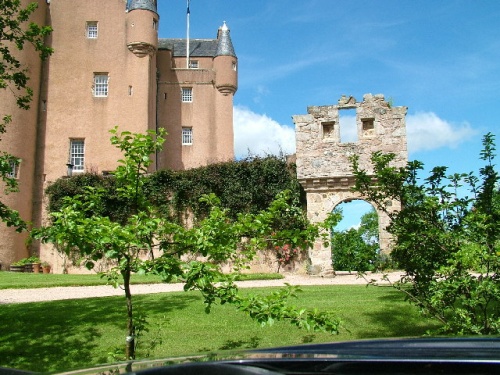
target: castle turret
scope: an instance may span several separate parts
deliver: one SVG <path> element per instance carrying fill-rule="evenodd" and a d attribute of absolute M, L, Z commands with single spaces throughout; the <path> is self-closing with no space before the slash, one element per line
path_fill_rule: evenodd
<path fill-rule="evenodd" d="M 152 55 L 156 52 L 158 45 L 158 26 L 159 16 L 157 12 L 157 4 L 156 0 L 129 0 L 127 4 L 127 46 L 129 50 L 139 57 L 143 57 L 148 55 Z"/>
<path fill-rule="evenodd" d="M 214 68 L 217 72 L 216 77 L 216 88 L 224 95 L 234 94 L 237 89 L 237 59 L 230 36 L 230 31 L 225 22 L 218 30 L 217 41 L 218 41 L 216 53 L 214 59 Z"/>

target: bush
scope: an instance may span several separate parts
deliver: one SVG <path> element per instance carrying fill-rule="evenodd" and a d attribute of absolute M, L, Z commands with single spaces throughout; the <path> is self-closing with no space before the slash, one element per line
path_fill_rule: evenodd
<path fill-rule="evenodd" d="M 483 140 L 484 147 L 479 157 L 486 163 L 479 171 L 479 178 L 472 173 L 446 175 L 447 167 L 436 167 L 422 183 L 417 175 L 423 168 L 423 164 L 417 161 L 411 162 L 403 169 L 390 166 L 395 155 L 378 153 L 372 154 L 373 176 L 360 169 L 356 158 L 353 159 L 353 168 L 356 178 L 355 190 L 373 202 L 390 216 L 390 224 L 387 230 L 393 235 L 394 245 L 391 255 L 406 272 L 402 282 L 395 285 L 426 313 L 435 317 L 443 323 L 441 332 L 455 334 L 500 334 L 500 201 L 499 176 L 494 167 L 495 147 L 493 134 L 487 134 Z M 402 209 L 397 212 L 391 212 L 385 203 L 389 198 L 400 201 Z M 373 181 L 377 184 L 375 189 Z"/>

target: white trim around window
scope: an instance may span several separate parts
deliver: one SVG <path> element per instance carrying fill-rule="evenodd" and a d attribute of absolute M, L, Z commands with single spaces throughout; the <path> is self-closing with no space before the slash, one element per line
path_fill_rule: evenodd
<path fill-rule="evenodd" d="M 70 139 L 70 155 L 69 160 L 71 165 L 74 172 L 83 172 L 85 163 L 85 143 L 83 139 Z"/>
<path fill-rule="evenodd" d="M 98 37 L 98 22 L 96 21 L 87 21 L 86 24 L 86 37 L 89 39 L 97 39 Z"/>
<path fill-rule="evenodd" d="M 93 92 L 94 97 L 107 97 L 109 92 L 109 78 L 108 73 L 94 73 Z"/>
<path fill-rule="evenodd" d="M 181 89 L 181 101 L 186 103 L 188 102 L 192 102 L 193 100 L 193 92 L 191 87 L 184 87 L 182 88 Z"/>
<path fill-rule="evenodd" d="M 10 172 L 7 173 L 7 177 L 9 178 L 18 179 L 19 175 L 19 171 L 20 163 L 16 160 L 9 160 Z"/>
<path fill-rule="evenodd" d="M 182 145 L 192 145 L 193 141 L 193 134 L 192 127 L 182 127 Z"/>

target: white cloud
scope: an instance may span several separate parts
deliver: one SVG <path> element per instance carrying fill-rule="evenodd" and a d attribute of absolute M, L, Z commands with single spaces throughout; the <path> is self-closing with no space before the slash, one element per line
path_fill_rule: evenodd
<path fill-rule="evenodd" d="M 237 158 L 247 156 L 249 152 L 256 155 L 261 155 L 272 154 L 277 155 L 281 152 L 292 155 L 295 151 L 295 129 L 286 125 L 282 125 L 265 115 L 255 113 L 243 106 L 234 106 L 234 113 L 235 154 Z"/>
<path fill-rule="evenodd" d="M 476 133 L 467 122 L 460 125 L 455 125 L 438 117 L 434 112 L 420 112 L 406 117 L 407 133 L 407 139 L 409 152 L 426 151 L 444 147 L 455 148 Z M 342 142 L 356 142 L 357 138 L 356 119 L 355 115 L 350 115 L 342 116 L 341 112 L 340 123 L 340 132 Z"/>
<path fill-rule="evenodd" d="M 409 152 L 423 151 L 437 149 L 443 147 L 455 148 L 475 134 L 469 123 L 465 122 L 459 125 L 452 124 L 440 118 L 434 112 L 420 112 L 412 115 L 408 115 L 406 119 L 408 147 Z"/>
<path fill-rule="evenodd" d="M 289 126 L 281 124 L 264 114 L 258 114 L 243 106 L 234 106 L 235 154 L 237 158 L 245 157 L 249 153 L 259 155 L 272 154 L 276 155 L 280 153 L 291 154 L 295 153 L 295 129 Z M 408 148 L 409 152 L 427 151 L 445 147 L 455 148 L 475 134 L 474 129 L 467 122 L 457 125 L 442 119 L 432 112 L 421 112 L 406 116 Z M 344 142 L 356 141 L 355 116 L 346 116 L 342 121 L 346 126 L 341 127 L 341 137 Z"/>

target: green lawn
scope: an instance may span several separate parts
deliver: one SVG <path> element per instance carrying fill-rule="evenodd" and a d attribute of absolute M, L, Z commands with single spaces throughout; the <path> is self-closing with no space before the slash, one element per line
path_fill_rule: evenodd
<path fill-rule="evenodd" d="M 136 311 L 147 311 L 150 331 L 138 348 L 138 356 L 164 357 L 241 348 L 268 347 L 305 343 L 385 337 L 420 336 L 429 329 L 437 327 L 435 322 L 421 317 L 415 308 L 405 302 L 403 296 L 389 287 L 329 286 L 304 287 L 297 305 L 334 311 L 344 322 L 342 332 L 337 336 L 300 330 L 284 323 L 278 323 L 271 327 L 262 327 L 230 306 L 215 306 L 211 314 L 206 315 L 199 293 L 171 293 L 135 296 Z M 117 350 L 122 353 L 125 331 L 124 312 L 125 314 L 124 297 L 111 297 L 38 303 L 3 305 L 0 311 L 0 366 L 37 371 L 60 371 L 85 367 L 110 361 L 110 354 Z M 242 290 L 248 293 L 262 292 L 262 289 Z"/>
<path fill-rule="evenodd" d="M 108 281 L 96 274 L 80 275 L 82 274 L 43 274 L 7 272 L 0 272 L 0 289 L 18 288 L 38 288 L 64 286 L 83 286 L 106 285 Z M 133 275 L 131 282 L 134 284 L 161 283 L 161 278 L 153 275 Z M 284 277 L 280 274 L 261 274 L 250 274 L 241 276 L 242 280 L 259 280 L 280 279 Z"/>

